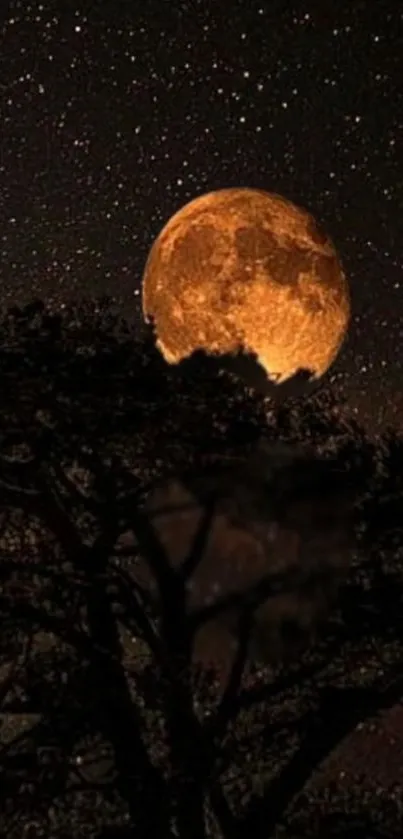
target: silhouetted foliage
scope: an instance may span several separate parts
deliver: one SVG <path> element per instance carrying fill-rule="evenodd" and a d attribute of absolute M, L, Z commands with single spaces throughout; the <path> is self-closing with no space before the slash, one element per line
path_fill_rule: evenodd
<path fill-rule="evenodd" d="M 222 354 L 215 356 L 206 354 L 201 350 L 196 352 L 179 364 L 179 368 L 189 373 L 202 367 L 204 371 L 209 372 L 214 376 L 221 370 L 234 375 L 236 380 L 259 394 L 271 398 L 277 405 L 288 398 L 295 398 L 311 394 L 320 387 L 320 381 L 315 378 L 312 371 L 304 369 L 298 371 L 286 381 L 280 382 L 273 376 L 269 379 L 264 368 L 259 363 L 256 356 L 251 353 L 242 352 Z"/>
<path fill-rule="evenodd" d="M 360 835 L 397 836 L 398 813 L 392 810 L 379 825 L 379 801 L 369 807 L 358 783 L 354 800 L 337 819 L 322 802 L 319 812 L 312 778 L 337 745 L 367 719 L 400 701 L 403 691 L 403 643 L 400 623 L 403 591 L 402 474 L 403 441 L 390 431 L 377 441 L 369 439 L 350 418 L 338 395 L 325 387 L 302 401 L 291 399 L 276 407 L 204 361 L 174 368 L 165 365 L 148 335 L 137 341 L 110 311 L 107 301 L 52 315 L 39 300 L 26 309 L 9 311 L 3 322 L 0 355 L 2 410 L 0 417 L 0 832 L 12 839 L 20 836 L 211 837 L 324 836 Z M 326 518 L 348 491 L 350 499 L 345 521 L 351 565 L 337 603 L 313 644 L 295 661 L 257 664 L 248 653 L 254 615 L 262 594 L 274 598 L 285 586 L 302 584 L 287 568 L 254 589 L 249 585 L 229 594 L 237 598 L 237 621 L 230 633 L 236 644 L 230 669 L 213 670 L 209 657 L 194 660 L 195 623 L 204 616 L 188 613 L 185 581 L 200 567 L 217 510 L 244 526 L 296 521 L 307 529 L 300 501 L 305 496 L 316 511 L 327 496 Z M 191 491 L 202 518 L 184 568 L 173 565 L 147 503 L 154 491 L 175 478 Z M 275 466 L 275 454 L 303 446 L 305 457 Z M 260 491 L 246 492 L 249 473 Z M 139 572 L 140 560 L 147 564 L 147 585 Z M 344 526 L 338 509 L 337 528 Z"/>

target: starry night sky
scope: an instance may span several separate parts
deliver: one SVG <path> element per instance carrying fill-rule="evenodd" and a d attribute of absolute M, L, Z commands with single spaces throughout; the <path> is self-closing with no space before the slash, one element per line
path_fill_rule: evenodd
<path fill-rule="evenodd" d="M 249 186 L 276 191 L 310 210 L 335 241 L 351 283 L 354 313 L 350 337 L 330 375 L 339 377 L 356 418 L 369 425 L 392 423 L 403 429 L 403 256 L 403 10 L 397 2 L 368 2 L 312 4 L 235 0 L 231 3 L 115 0 L 76 3 L 23 0 L 0 4 L 0 236 L 1 306 L 20 304 L 39 296 L 57 308 L 77 297 L 109 294 L 133 326 L 140 321 L 140 280 L 149 248 L 166 220 L 184 203 L 203 192 L 227 186 Z"/>

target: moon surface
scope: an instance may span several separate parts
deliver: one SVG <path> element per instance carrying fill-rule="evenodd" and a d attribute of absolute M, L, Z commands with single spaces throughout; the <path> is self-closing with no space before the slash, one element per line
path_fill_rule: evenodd
<path fill-rule="evenodd" d="M 142 289 L 142 305 L 145 321 L 154 325 L 158 347 L 168 363 L 177 364 L 199 350 L 214 356 L 244 353 L 253 356 L 271 381 L 282 383 L 304 369 L 317 379 L 325 373 L 335 358 L 346 334 L 350 317 L 350 298 L 348 286 L 338 255 L 332 242 L 319 228 L 310 214 L 282 197 L 261 190 L 245 188 L 230 188 L 207 193 L 191 201 L 174 214 L 154 241 L 145 266 Z"/>

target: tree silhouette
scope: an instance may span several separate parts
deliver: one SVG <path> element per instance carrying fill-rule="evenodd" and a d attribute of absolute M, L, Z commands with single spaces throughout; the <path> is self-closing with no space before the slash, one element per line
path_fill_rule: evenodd
<path fill-rule="evenodd" d="M 375 443 L 346 418 L 340 400 L 324 390 L 302 404 L 291 400 L 269 414 L 259 398 L 201 364 L 190 371 L 167 369 L 149 341 L 135 342 L 110 314 L 106 302 L 97 307 L 66 312 L 64 319 L 49 314 L 41 303 L 8 313 L 2 326 L 0 448 L 0 580 L 1 828 L 9 837 L 27 835 L 80 836 L 81 828 L 94 836 L 269 837 L 283 824 L 293 836 L 293 821 L 300 819 L 305 787 L 334 746 L 369 716 L 401 699 L 403 674 L 400 623 L 403 569 L 400 513 L 403 488 L 400 470 L 403 442 L 391 432 Z M 292 598 L 295 618 L 301 614 L 301 589 L 308 600 L 307 581 L 293 560 L 273 571 L 273 524 L 279 532 L 295 533 L 327 560 L 330 542 L 323 544 L 323 535 L 343 533 L 343 550 L 355 557 L 332 615 L 303 655 L 284 664 L 269 656 L 262 667 L 251 646 L 259 610 L 269 603 L 271 620 L 281 597 Z M 187 543 L 178 523 L 180 510 L 169 508 L 175 541 L 157 519 L 173 481 L 180 488 L 179 501 L 189 503 L 193 528 Z M 347 666 L 352 649 L 366 656 L 368 646 L 383 665 L 365 684 L 350 667 L 348 685 L 332 668 L 336 658 Z M 215 553 L 222 569 L 230 538 L 246 538 L 239 576 L 219 577 L 207 559 L 216 527 Z M 340 567 L 317 561 L 311 566 L 316 589 L 322 595 Z M 263 564 L 250 578 L 246 547 L 262 543 L 263 533 L 271 535 Z M 194 659 L 196 635 L 213 619 L 205 652 Z M 189 583 L 198 578 L 193 605 L 189 609 Z M 368 817 L 354 815 L 356 833 Z M 221 659 L 209 655 L 221 639 Z M 348 813 L 338 835 L 348 836 Z"/>

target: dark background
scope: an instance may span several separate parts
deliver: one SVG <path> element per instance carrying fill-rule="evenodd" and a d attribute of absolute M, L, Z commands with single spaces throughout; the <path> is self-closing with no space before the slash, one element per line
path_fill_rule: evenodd
<path fill-rule="evenodd" d="M 43 1 L 1 3 L 0 68 L 0 249 L 1 302 L 5 307 L 39 296 L 55 309 L 80 296 L 111 295 L 133 326 L 140 323 L 139 288 L 146 256 L 155 236 L 174 211 L 198 194 L 224 186 L 252 186 L 279 192 L 314 212 L 338 245 L 351 285 L 354 310 L 349 341 L 331 375 L 340 374 L 352 412 L 369 427 L 377 429 L 389 422 L 401 426 L 403 394 L 401 357 L 403 300 L 402 255 L 403 14 L 398 3 L 311 4 L 236 2 L 78 2 L 74 4 Z"/>
<path fill-rule="evenodd" d="M 403 726 L 402 683 L 403 529 L 401 316 L 403 17 L 397 3 L 302 4 L 255 2 L 19 2 L 0 4 L 0 310 L 11 309 L 0 330 L 0 834 L 10 837 L 169 838 L 173 813 L 180 837 L 204 838 L 202 809 L 208 788 L 210 836 L 265 839 L 269 836 L 397 839 L 401 837 Z M 322 634 L 292 666 L 252 669 L 238 694 L 237 679 L 219 702 L 214 674 L 192 671 L 192 684 L 165 675 L 146 628 L 160 625 L 147 601 L 139 608 L 127 535 L 142 530 L 136 517 L 151 484 L 168 472 L 238 460 L 243 482 L 243 456 L 263 438 L 334 457 L 341 493 L 332 514 L 354 493 L 349 571 Z M 276 191 L 309 209 L 337 243 L 351 285 L 353 314 L 349 338 L 319 391 L 277 408 L 203 362 L 174 368 L 166 365 L 150 338 L 141 342 L 140 283 L 149 248 L 170 215 L 198 194 L 224 186 L 252 186 Z M 189 649 L 183 651 L 182 601 L 168 588 L 160 641 L 177 673 L 189 672 Z M 103 299 L 106 294 L 113 311 L 127 319 L 129 329 L 120 333 Z M 316 499 L 308 466 L 310 493 L 299 487 L 310 508 Z M 144 555 L 151 557 L 156 545 L 144 541 Z M 327 532 L 317 549 L 329 551 Z M 39 297 L 45 303 L 17 309 Z M 390 422 L 401 434 L 388 434 Z"/>

